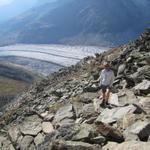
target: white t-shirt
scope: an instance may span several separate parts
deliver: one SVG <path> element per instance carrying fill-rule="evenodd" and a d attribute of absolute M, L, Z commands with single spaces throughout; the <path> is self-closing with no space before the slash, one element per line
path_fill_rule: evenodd
<path fill-rule="evenodd" d="M 112 86 L 113 83 L 115 78 L 114 73 L 111 69 L 103 69 L 100 74 L 100 85 Z"/>

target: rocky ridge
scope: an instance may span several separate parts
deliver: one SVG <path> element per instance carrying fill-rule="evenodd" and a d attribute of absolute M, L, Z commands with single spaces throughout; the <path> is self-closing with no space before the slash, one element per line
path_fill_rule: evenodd
<path fill-rule="evenodd" d="M 76 65 L 63 69 L 40 81 L 33 85 L 29 92 L 23 95 L 13 103 L 8 106 L 1 116 L 0 123 L 1 127 L 0 134 L 0 148 L 6 150 L 12 150 L 16 149 L 27 150 L 43 150 L 94 150 L 123 150 L 136 148 L 138 150 L 142 149 L 145 150 L 150 149 L 150 28 L 136 40 L 129 44 L 109 51 L 101 54 L 96 54 L 95 57 L 88 57 L 84 59 Z M 104 60 L 108 60 L 112 62 L 112 66 L 115 72 L 116 76 L 114 83 L 113 93 L 111 94 L 110 99 L 111 106 L 108 108 L 104 108 L 100 107 L 100 102 L 99 98 L 100 94 L 98 85 L 90 83 L 93 79 L 97 79 L 101 68 L 100 66 Z"/>

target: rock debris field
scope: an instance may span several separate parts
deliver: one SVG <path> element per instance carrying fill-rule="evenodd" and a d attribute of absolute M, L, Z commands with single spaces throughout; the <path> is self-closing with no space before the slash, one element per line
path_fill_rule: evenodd
<path fill-rule="evenodd" d="M 0 148 L 3 150 L 55 150 L 150 150 L 150 29 L 147 29 L 147 32 L 143 33 L 137 40 L 128 44 L 100 54 L 82 59 L 80 62 L 73 66 L 62 69 L 46 78 L 36 82 L 27 93 L 25 93 L 14 102 L 10 104 L 1 112 L 0 125 Z M 97 79 L 101 70 L 101 64 L 106 60 L 110 60 L 116 76 L 116 78 L 113 84 L 113 90 L 110 96 L 109 102 L 111 105 L 106 108 L 100 107 L 100 92 L 98 84 L 92 84 L 92 80 Z"/>

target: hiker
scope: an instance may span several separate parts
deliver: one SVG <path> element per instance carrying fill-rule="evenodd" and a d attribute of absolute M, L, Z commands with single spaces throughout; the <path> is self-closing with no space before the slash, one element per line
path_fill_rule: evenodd
<path fill-rule="evenodd" d="M 108 100 L 110 95 L 110 90 L 111 92 L 112 85 L 114 81 L 115 77 L 113 70 L 111 68 L 110 62 L 104 62 L 104 69 L 101 71 L 100 76 L 96 81 L 93 81 L 93 83 L 95 83 L 99 82 L 100 84 L 100 89 L 102 89 L 102 101 L 101 106 L 109 106 Z"/>

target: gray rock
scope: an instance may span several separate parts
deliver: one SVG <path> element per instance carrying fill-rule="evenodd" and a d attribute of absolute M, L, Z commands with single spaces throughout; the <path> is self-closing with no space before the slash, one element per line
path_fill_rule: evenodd
<path fill-rule="evenodd" d="M 101 150 L 101 147 L 99 146 L 92 145 L 87 143 L 81 142 L 66 141 L 60 141 L 53 143 L 53 144 L 50 150 L 55 150 L 53 149 L 60 150 L 64 150 L 62 149 L 66 150 L 64 149 L 69 150 Z"/>
<path fill-rule="evenodd" d="M 83 142 L 87 141 L 85 142 L 89 141 L 91 141 L 89 140 L 93 137 L 91 136 L 95 134 L 93 133 L 97 133 L 96 132 L 93 127 L 94 126 L 86 124 L 82 124 L 78 126 L 77 125 L 77 130 L 76 128 L 77 132 L 73 138 L 71 138 L 75 141 L 85 141 Z"/>
<path fill-rule="evenodd" d="M 34 142 L 36 146 L 37 146 L 42 143 L 44 142 L 44 136 L 40 133 L 34 138 Z"/>
<path fill-rule="evenodd" d="M 52 121 L 54 117 L 54 114 L 50 113 L 52 114 L 49 114 L 44 117 L 44 121 Z"/>
<path fill-rule="evenodd" d="M 44 133 L 49 134 L 49 133 L 54 132 L 54 130 L 53 125 L 49 122 L 43 122 L 42 125 L 42 129 Z"/>
<path fill-rule="evenodd" d="M 135 82 L 136 83 L 142 82 L 142 80 L 146 79 L 150 80 L 150 66 L 144 66 L 140 68 L 138 68 L 137 72 L 133 73 L 135 74 L 130 75 L 131 79 L 132 77 Z"/>
<path fill-rule="evenodd" d="M 81 112 L 83 118 L 88 118 L 96 115 L 94 106 L 91 102 L 90 104 L 85 104 L 82 109 Z"/>
<path fill-rule="evenodd" d="M 61 108 L 57 111 L 55 116 L 54 119 L 56 122 L 60 122 L 65 119 L 73 119 L 75 116 L 74 112 L 72 111 L 74 111 L 73 107 L 74 106 L 70 104 L 70 105 L 65 106 Z"/>
<path fill-rule="evenodd" d="M 119 144 L 111 142 L 109 142 L 105 147 L 104 145 L 103 150 L 149 150 L 150 148 L 150 143 L 143 142 L 137 141 L 129 141 Z"/>
<path fill-rule="evenodd" d="M 0 148 L 2 148 L 3 143 L 6 139 L 7 141 L 7 138 L 3 136 L 0 135 Z"/>
<path fill-rule="evenodd" d="M 6 140 L 2 139 L 4 140 L 0 139 L 3 141 L 0 141 L 0 149 L 3 150 L 15 150 L 13 146 L 9 140 L 5 139 Z"/>
<path fill-rule="evenodd" d="M 93 104 L 95 112 L 100 113 L 101 108 L 100 107 L 101 102 L 100 98 L 94 98 L 93 100 Z"/>
<path fill-rule="evenodd" d="M 118 68 L 117 76 L 119 76 L 119 75 L 124 73 L 124 71 L 126 68 L 126 64 L 121 64 Z"/>
<path fill-rule="evenodd" d="M 25 135 L 34 135 L 34 136 L 38 134 L 42 129 L 41 125 L 41 121 L 43 121 L 36 115 L 32 115 L 34 116 L 26 117 L 25 119 L 20 126 L 20 131 Z"/>
<path fill-rule="evenodd" d="M 28 135 L 24 137 L 21 142 L 20 145 L 21 150 L 28 150 L 28 149 L 34 138 L 32 136 L 28 136 Z"/>
<path fill-rule="evenodd" d="M 106 138 L 102 136 L 98 136 L 96 137 L 95 137 L 91 139 L 92 143 L 97 144 L 103 145 L 106 141 Z"/>
<path fill-rule="evenodd" d="M 99 86 L 98 86 L 94 84 L 95 85 L 91 85 L 84 87 L 83 91 L 86 92 L 95 92 L 99 91 L 100 87 L 99 89 Z"/>
<path fill-rule="evenodd" d="M 21 134 L 21 132 L 20 132 L 18 127 L 16 126 L 14 126 L 10 128 L 9 127 L 8 134 L 12 142 L 16 143 L 18 139 Z"/>
<path fill-rule="evenodd" d="M 117 94 L 118 96 L 118 100 L 120 105 L 123 106 L 128 103 L 136 103 L 138 100 L 133 91 L 131 90 L 124 89 L 126 90 L 122 90 Z"/>
<path fill-rule="evenodd" d="M 37 150 L 35 145 L 33 143 L 29 146 L 28 150 Z"/>
<path fill-rule="evenodd" d="M 137 95 L 138 94 L 146 94 L 150 93 L 150 81 L 148 80 L 143 80 L 143 82 L 134 87 L 134 89 Z"/>
<path fill-rule="evenodd" d="M 138 136 L 140 140 L 144 141 L 148 140 L 148 138 L 150 134 L 150 122 L 148 121 L 138 121 L 134 123 L 134 124 L 127 128 L 125 132 L 124 133 L 127 137 L 129 133 L 130 134 L 137 135 Z"/>
<path fill-rule="evenodd" d="M 109 140 L 117 142 L 123 142 L 124 140 L 123 134 L 118 130 L 109 125 L 105 124 L 101 122 L 95 122 L 97 133 L 99 133 L 105 137 L 108 139 L 106 140 Z"/>
<path fill-rule="evenodd" d="M 131 113 L 132 113 L 136 112 L 138 108 L 135 106 L 131 104 L 131 105 L 126 106 L 122 107 L 119 107 L 111 109 L 105 109 L 98 117 L 96 121 L 98 122 L 102 122 L 107 124 L 111 123 L 115 123 L 116 122 L 120 119 L 123 118 L 126 114 Z"/>

